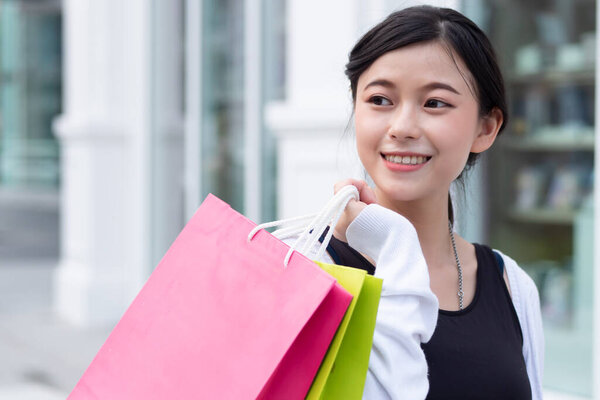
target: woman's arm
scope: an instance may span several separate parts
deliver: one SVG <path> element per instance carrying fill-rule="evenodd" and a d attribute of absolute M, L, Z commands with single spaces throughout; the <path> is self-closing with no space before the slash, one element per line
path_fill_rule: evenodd
<path fill-rule="evenodd" d="M 430 339 L 435 329 L 438 313 L 438 300 L 430 289 L 428 269 L 421 249 L 416 231 L 410 222 L 399 214 L 378 205 L 372 204 L 362 210 L 346 230 L 346 236 L 351 247 L 364 254 L 375 261 L 376 269 L 375 276 L 383 279 L 383 285 L 364 395 L 365 399 L 424 399 L 428 391 L 427 363 L 420 345 Z"/>

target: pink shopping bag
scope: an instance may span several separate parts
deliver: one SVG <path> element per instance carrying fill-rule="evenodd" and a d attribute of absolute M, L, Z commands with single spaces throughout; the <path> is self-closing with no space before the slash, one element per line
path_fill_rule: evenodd
<path fill-rule="evenodd" d="M 305 396 L 352 297 L 329 275 L 300 253 L 294 253 L 286 269 L 282 264 L 289 247 L 262 229 L 250 242 L 247 235 L 256 225 L 214 196 L 209 195 L 175 241 L 100 350 L 70 395 L 69 400 L 87 399 L 301 399 Z"/>

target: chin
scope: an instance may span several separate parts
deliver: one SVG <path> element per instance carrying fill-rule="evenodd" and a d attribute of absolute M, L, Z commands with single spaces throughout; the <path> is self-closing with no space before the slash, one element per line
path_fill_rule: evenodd
<path fill-rule="evenodd" d="M 383 198 L 388 199 L 395 202 L 412 202 L 417 200 L 421 197 L 414 188 L 414 184 L 408 185 L 395 183 L 391 183 L 385 184 L 380 185 L 376 184 L 377 188 L 378 199 Z"/>

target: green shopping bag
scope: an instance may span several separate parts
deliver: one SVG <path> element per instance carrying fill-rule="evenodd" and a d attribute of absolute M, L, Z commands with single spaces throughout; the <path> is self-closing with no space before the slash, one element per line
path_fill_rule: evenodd
<path fill-rule="evenodd" d="M 314 380 L 306 399 L 361 399 L 363 394 L 377 313 L 382 286 L 382 280 L 367 274 L 364 270 L 336 265 L 317 262 L 324 270 L 334 277 L 349 292 L 353 295 L 353 299 L 343 319 Z"/>

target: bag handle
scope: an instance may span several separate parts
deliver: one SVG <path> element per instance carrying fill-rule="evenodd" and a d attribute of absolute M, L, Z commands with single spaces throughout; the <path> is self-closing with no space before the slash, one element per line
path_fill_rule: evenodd
<path fill-rule="evenodd" d="M 353 185 L 348 185 L 341 188 L 338 192 L 325 206 L 318 214 L 308 215 L 265 223 L 256 226 L 249 234 L 247 240 L 251 241 L 258 231 L 265 228 L 283 225 L 291 223 L 296 223 L 292 226 L 279 229 L 273 232 L 273 235 L 281 240 L 301 234 L 300 236 L 290 248 L 284 260 L 284 267 L 287 267 L 293 251 L 297 251 L 307 256 L 309 250 L 313 248 L 328 226 L 330 227 L 314 258 L 318 259 L 323 255 L 331 239 L 334 229 L 342 215 L 347 205 L 352 199 L 359 200 L 359 193 L 357 188 Z M 307 225 L 305 221 L 310 221 Z"/>

